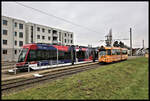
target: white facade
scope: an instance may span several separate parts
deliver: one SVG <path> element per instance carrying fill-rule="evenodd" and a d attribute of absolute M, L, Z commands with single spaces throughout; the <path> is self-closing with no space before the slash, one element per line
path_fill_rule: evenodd
<path fill-rule="evenodd" d="M 25 21 L 9 17 L 3 16 L 2 15 L 1 26 L 2 24 L 1 33 L 2 38 L 1 39 L 2 47 L 1 51 L 2 61 L 17 61 L 19 53 L 21 49 L 21 48 L 24 44 L 33 43 L 48 43 L 53 44 L 68 45 L 72 45 L 74 44 L 74 40 L 73 32 L 70 32 L 55 28 L 54 28 L 47 26 L 31 23 L 30 22 L 26 23 Z"/>
<path fill-rule="evenodd" d="M 2 61 L 16 61 L 18 57 L 21 47 L 25 44 L 25 21 L 12 18 L 4 16 L 2 16 L 1 24 L 2 26 L 1 30 L 1 34 L 2 38 L 1 37 L 2 49 L 1 53 L 2 55 Z"/>
<path fill-rule="evenodd" d="M 73 33 L 71 32 L 66 31 L 55 28 L 50 27 L 37 24 L 31 23 L 26 23 L 26 28 L 27 38 L 26 36 L 27 43 L 47 43 L 54 44 L 69 45 L 73 45 Z"/>

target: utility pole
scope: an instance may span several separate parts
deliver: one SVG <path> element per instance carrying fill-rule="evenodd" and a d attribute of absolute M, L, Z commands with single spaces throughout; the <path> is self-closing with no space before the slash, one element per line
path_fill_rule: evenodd
<path fill-rule="evenodd" d="M 130 54 L 132 57 L 132 28 L 130 28 Z"/>
<path fill-rule="evenodd" d="M 144 48 L 144 39 L 143 41 L 143 50 Z"/>

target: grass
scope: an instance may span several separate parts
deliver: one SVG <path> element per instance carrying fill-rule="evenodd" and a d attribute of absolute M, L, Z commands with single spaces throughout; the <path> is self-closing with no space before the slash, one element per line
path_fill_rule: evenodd
<path fill-rule="evenodd" d="M 7 96 L 2 96 L 2 99 L 29 99 L 27 100 L 36 99 L 70 99 L 68 100 L 76 99 L 74 100 L 87 99 L 147 99 L 149 98 L 148 93 L 148 59 L 144 57 L 133 59 L 132 59 L 122 62 L 114 64 L 102 66 L 98 68 L 73 75 L 72 76 L 61 79 L 42 85 L 29 89 Z"/>

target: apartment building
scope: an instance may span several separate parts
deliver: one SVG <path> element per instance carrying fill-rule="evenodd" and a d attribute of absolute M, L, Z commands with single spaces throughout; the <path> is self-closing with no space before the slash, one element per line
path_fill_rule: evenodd
<path fill-rule="evenodd" d="M 22 46 L 25 44 L 25 21 L 17 19 L 12 18 L 10 17 L 2 16 L 1 25 L 2 25 L 1 32 L 1 36 L 2 36 L 1 41 L 2 47 L 1 52 L 2 56 L 1 54 L 2 61 L 16 61 L 17 59 Z"/>
<path fill-rule="evenodd" d="M 1 41 L 2 45 L 1 54 L 2 61 L 17 61 L 19 54 L 20 50 L 21 52 L 21 48 L 24 44 L 33 43 L 48 43 L 52 44 L 67 45 L 72 45 L 74 44 L 74 40 L 73 32 L 70 32 L 55 28 L 54 28 L 47 26 L 37 24 L 29 22 L 26 23 L 25 21 L 14 18 L 3 16 L 2 15 L 1 26 L 2 24 L 1 33 L 1 37 L 2 35 Z"/>
<path fill-rule="evenodd" d="M 55 28 L 54 28 L 47 26 L 36 24 L 29 22 L 27 23 L 26 24 L 26 34 L 27 32 L 26 38 L 26 42 L 29 43 L 48 43 L 53 44 L 68 45 L 73 45 L 73 32 L 70 32 Z"/>

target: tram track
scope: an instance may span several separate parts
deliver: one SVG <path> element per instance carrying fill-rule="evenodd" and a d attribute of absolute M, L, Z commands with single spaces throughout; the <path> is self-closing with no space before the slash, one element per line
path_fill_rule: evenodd
<path fill-rule="evenodd" d="M 9 66 L 14 65 L 18 62 L 9 63 L 5 62 L 7 63 L 1 63 L 3 67 L 4 66 Z"/>
<path fill-rule="evenodd" d="M 26 85 L 32 85 L 32 84 L 48 80 L 52 80 L 57 78 L 62 77 L 69 75 L 75 74 L 83 71 L 95 68 L 100 66 L 97 62 L 96 64 L 92 64 L 85 66 L 80 66 L 80 69 L 79 67 L 77 68 L 71 68 L 64 70 L 57 71 L 49 73 L 49 72 L 44 73 L 40 74 L 44 76 L 40 77 L 37 77 L 39 78 L 33 77 L 29 78 L 25 79 L 25 78 L 21 80 L 18 80 L 18 82 L 16 78 L 16 81 L 14 80 L 11 81 L 10 79 L 9 83 L 4 83 L 1 85 L 1 89 L 2 93 L 5 92 L 7 92 L 9 89 L 9 91 L 13 89 L 16 89 L 22 87 Z"/>
<path fill-rule="evenodd" d="M 16 66 L 12 65 L 9 65 L 11 66 L 2 66 L 1 70 L 7 70 L 12 69 Z"/>

